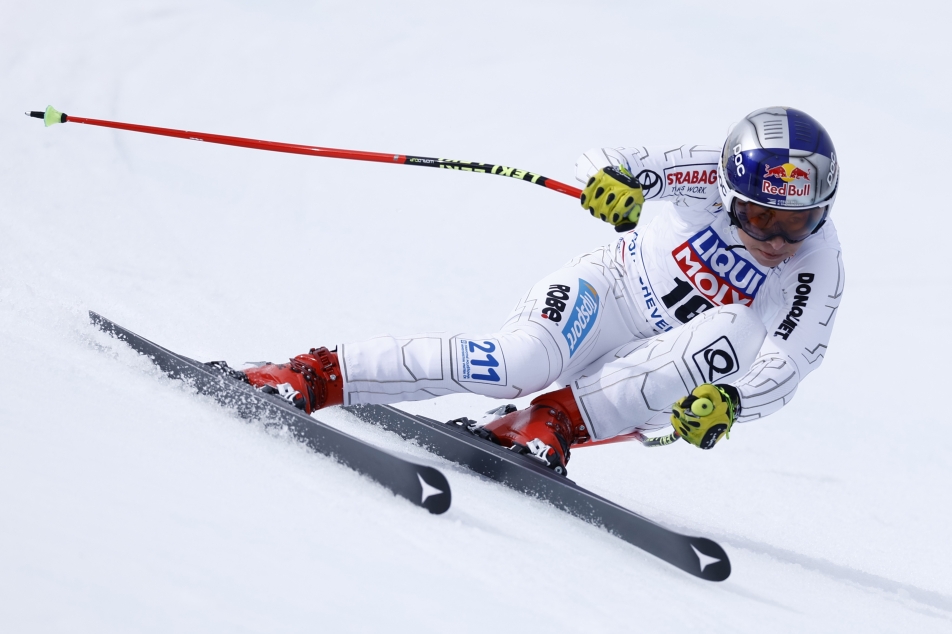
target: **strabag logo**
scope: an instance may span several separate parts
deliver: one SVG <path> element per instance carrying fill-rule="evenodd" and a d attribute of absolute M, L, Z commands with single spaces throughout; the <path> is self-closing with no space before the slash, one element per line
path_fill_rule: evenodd
<path fill-rule="evenodd" d="M 674 249 L 672 254 L 682 272 L 686 275 L 694 287 L 709 300 L 717 305 L 738 304 L 750 306 L 765 276 L 750 262 L 734 251 L 728 250 L 727 245 L 712 229 L 707 228 Z"/>
<path fill-rule="evenodd" d="M 692 358 L 704 382 L 711 383 L 722 379 L 732 374 L 738 370 L 740 364 L 733 346 L 727 337 L 722 336 L 699 351 L 693 354 Z"/>
<path fill-rule="evenodd" d="M 507 385 L 507 377 L 505 361 L 499 349 L 498 341 L 494 339 L 474 340 L 459 338 L 457 343 L 456 367 L 458 380 L 462 382 L 476 382 L 503 385 Z"/>
<path fill-rule="evenodd" d="M 598 293 L 586 280 L 578 279 L 579 292 L 574 306 L 563 331 L 563 335 L 568 344 L 570 356 L 573 356 L 591 330 L 597 317 L 600 304 Z"/>
<path fill-rule="evenodd" d="M 707 186 L 717 184 L 717 170 L 708 165 L 701 165 L 697 166 L 681 166 L 665 170 L 666 195 L 685 196 L 697 198 L 706 198 L 708 194 Z"/>
<path fill-rule="evenodd" d="M 717 182 L 716 169 L 703 169 L 701 170 L 681 170 L 667 173 L 666 178 L 668 186 L 679 185 L 715 184 Z"/>
<path fill-rule="evenodd" d="M 815 275 L 811 273 L 802 273 L 798 275 L 798 284 L 794 298 L 793 304 L 783 321 L 779 324 L 778 330 L 773 334 L 786 340 L 797 326 L 806 306 L 812 289 L 810 285 L 814 280 Z"/>

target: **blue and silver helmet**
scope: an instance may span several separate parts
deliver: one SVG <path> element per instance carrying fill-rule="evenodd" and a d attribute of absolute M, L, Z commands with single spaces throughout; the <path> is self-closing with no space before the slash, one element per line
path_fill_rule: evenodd
<path fill-rule="evenodd" d="M 752 112 L 732 128 L 724 145 L 718 169 L 718 185 L 724 207 L 733 216 L 735 199 L 770 208 L 795 211 L 823 206 L 822 219 L 814 231 L 818 230 L 829 213 L 836 195 L 839 175 L 839 166 L 832 140 L 822 125 L 804 112 L 787 107 L 769 107 Z"/>

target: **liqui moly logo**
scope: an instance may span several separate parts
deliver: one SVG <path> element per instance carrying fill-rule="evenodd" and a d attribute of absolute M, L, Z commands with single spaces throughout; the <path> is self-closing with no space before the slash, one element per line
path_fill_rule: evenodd
<path fill-rule="evenodd" d="M 563 335 L 568 345 L 570 356 L 573 356 L 591 330 L 597 318 L 599 307 L 599 297 L 597 291 L 586 281 L 579 278 L 578 283 L 579 292 L 571 313 L 563 329 Z"/>
<path fill-rule="evenodd" d="M 727 245 L 712 229 L 708 228 L 700 232 L 673 250 L 672 254 L 679 267 L 697 290 L 713 303 L 717 305 L 735 304 L 750 305 L 765 277 L 756 266 L 733 250 L 728 250 Z"/>

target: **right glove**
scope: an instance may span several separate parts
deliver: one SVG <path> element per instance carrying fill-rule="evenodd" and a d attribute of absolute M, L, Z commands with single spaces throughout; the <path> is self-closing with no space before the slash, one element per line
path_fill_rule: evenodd
<path fill-rule="evenodd" d="M 676 402 L 672 407 L 671 423 L 681 438 L 702 449 L 710 449 L 729 432 L 740 411 L 740 399 L 738 391 L 733 386 L 725 384 L 714 385 L 707 383 L 697 387 L 687 396 Z"/>
<path fill-rule="evenodd" d="M 590 178 L 580 198 L 581 205 L 594 216 L 614 226 L 618 232 L 630 230 L 636 226 L 645 200 L 640 182 L 623 165 L 603 168 Z"/>

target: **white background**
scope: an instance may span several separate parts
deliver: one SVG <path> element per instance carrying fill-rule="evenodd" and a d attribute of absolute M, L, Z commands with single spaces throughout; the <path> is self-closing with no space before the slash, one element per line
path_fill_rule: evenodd
<path fill-rule="evenodd" d="M 946 3 L 578 2 L 298 2 L 294 1 L 4 2 L 0 6 L 0 630 L 12 632 L 274 632 L 705 631 L 732 632 L 950 631 L 952 614 L 949 407 L 948 191 L 950 11 Z M 598 529 L 466 472 L 333 410 L 319 417 L 377 444 L 431 461 L 449 475 L 455 498 L 449 513 L 433 517 L 362 477 L 195 396 L 86 323 L 91 308 L 164 345 L 199 359 L 281 360 L 315 346 L 424 330 L 492 331 L 531 283 L 579 253 L 616 239 L 568 197 L 514 180 L 466 173 L 274 154 L 69 124 L 48 129 L 21 113 L 51 105 L 73 115 L 316 145 L 502 163 L 571 183 L 576 156 L 596 146 L 721 142 L 731 122 L 766 104 L 799 107 L 823 122 L 835 140 L 843 171 L 835 218 L 844 249 L 848 283 L 828 356 L 781 414 L 740 428 L 710 453 L 682 444 L 652 451 L 625 444 L 575 452 L 569 471 L 580 484 L 679 530 L 720 540 L 732 557 L 734 573 L 721 585 L 696 580 Z M 438 419 L 473 414 L 490 401 L 459 395 L 412 406 Z"/>

